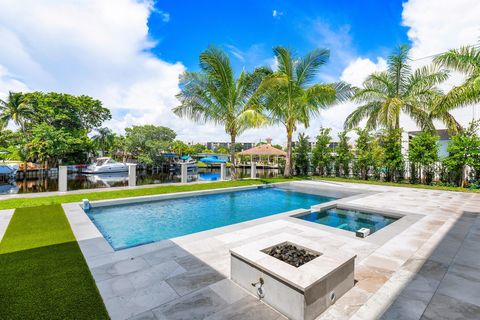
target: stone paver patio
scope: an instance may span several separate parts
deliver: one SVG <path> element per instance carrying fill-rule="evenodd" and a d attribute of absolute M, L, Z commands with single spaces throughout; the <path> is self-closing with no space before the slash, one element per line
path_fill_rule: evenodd
<path fill-rule="evenodd" d="M 355 238 L 351 233 L 289 217 L 305 210 L 298 210 L 159 242 L 114 252 L 110 246 L 77 204 L 65 204 L 64 208 L 112 319 L 278 319 L 283 317 L 254 297 L 249 295 L 229 280 L 230 268 L 229 250 L 251 241 L 281 233 L 287 233 L 315 241 L 323 246 L 324 250 L 340 250 L 356 254 L 355 286 L 317 319 L 449 319 L 453 317 L 477 320 L 480 308 L 479 292 L 480 260 L 479 254 L 480 220 L 477 213 L 480 203 L 480 194 L 340 183 L 306 182 L 294 182 L 299 187 L 319 188 L 331 186 L 347 190 L 354 188 L 363 190 L 369 194 L 342 199 L 338 201 L 353 206 L 364 206 L 375 209 L 379 212 L 397 210 L 407 213 L 406 217 L 379 232 L 378 236 L 364 239 Z"/>

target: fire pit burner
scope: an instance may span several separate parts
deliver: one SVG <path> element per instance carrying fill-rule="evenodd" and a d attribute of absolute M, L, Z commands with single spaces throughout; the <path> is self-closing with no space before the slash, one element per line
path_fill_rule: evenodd
<path fill-rule="evenodd" d="M 287 243 L 280 244 L 263 250 L 263 252 L 278 259 L 291 265 L 298 268 L 302 265 L 320 256 L 321 255 L 310 251 L 287 242 Z"/>

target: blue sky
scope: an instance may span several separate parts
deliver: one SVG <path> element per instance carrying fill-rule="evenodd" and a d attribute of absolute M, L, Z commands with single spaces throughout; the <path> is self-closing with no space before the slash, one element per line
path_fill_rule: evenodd
<path fill-rule="evenodd" d="M 198 54 L 211 44 L 219 45 L 229 52 L 236 69 L 243 67 L 250 68 L 267 63 L 272 56 L 271 49 L 277 45 L 284 45 L 295 49 L 300 55 L 316 47 L 327 47 L 331 49 L 331 58 L 329 66 L 323 72 L 338 77 L 350 58 L 358 55 L 373 59 L 387 54 L 394 47 L 402 43 L 409 43 L 406 33 L 408 28 L 401 26 L 402 1 L 347 0 L 335 1 L 257 1 L 251 0 L 237 1 L 175 1 L 169 0 L 156 2 L 155 7 L 156 11 L 151 16 L 148 22 L 151 37 L 158 42 L 153 52 L 161 58 L 172 63 L 180 61 L 189 69 L 194 70 L 198 68 Z"/>

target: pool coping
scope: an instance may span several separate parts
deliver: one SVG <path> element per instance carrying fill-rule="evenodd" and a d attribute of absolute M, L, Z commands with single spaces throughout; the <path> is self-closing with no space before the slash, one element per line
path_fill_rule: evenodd
<path fill-rule="evenodd" d="M 391 209 L 382 209 L 375 207 L 350 204 L 340 199 L 338 201 L 330 202 L 314 206 L 310 212 L 319 212 L 326 209 L 335 208 L 360 211 L 398 218 L 399 219 L 364 238 L 360 238 L 356 236 L 355 232 L 328 226 L 300 219 L 297 217 L 304 215 L 305 213 L 296 214 L 289 217 L 293 222 L 302 224 L 303 225 L 320 229 L 324 231 L 327 230 L 333 233 L 378 245 L 382 245 L 388 241 L 394 236 L 402 232 L 426 216 L 421 214 Z"/>
<path fill-rule="evenodd" d="M 295 218 L 295 216 L 305 214 L 324 207 L 334 206 L 383 192 L 332 185 L 322 184 L 320 189 L 317 183 L 312 186 L 310 181 L 291 181 L 261 185 L 245 186 L 182 192 L 105 200 L 91 201 L 92 207 L 96 207 L 172 199 L 179 199 L 187 197 L 223 193 L 281 186 L 292 186 L 301 192 L 314 189 L 337 191 L 353 194 L 346 197 L 311 206 L 310 208 L 301 208 L 241 222 L 168 239 L 152 242 L 117 250 L 113 248 L 83 209 L 81 202 L 61 204 L 70 223 L 73 232 L 88 263 L 94 266 L 110 260 L 105 255 L 111 256 L 112 261 L 156 250 L 163 247 L 163 242 L 174 241 L 181 241 L 186 238 L 198 237 L 202 239 L 222 233 L 241 229 L 247 226 L 255 225 L 283 219 L 287 221 L 334 234 L 378 245 L 382 245 L 394 236 L 402 232 L 421 219 L 423 215 L 395 210 L 389 210 L 364 206 L 356 206 L 348 204 L 349 208 L 360 210 L 379 210 L 402 215 L 408 219 L 400 219 L 386 227 L 365 238 L 357 238 L 354 232 L 344 230 Z"/>
<path fill-rule="evenodd" d="M 120 258 L 138 254 L 138 252 L 149 252 L 157 249 L 162 246 L 162 242 L 189 237 L 193 237 L 197 236 L 202 238 L 217 234 L 229 229 L 235 230 L 243 228 L 245 226 L 267 222 L 283 218 L 288 218 L 293 215 L 310 212 L 311 208 L 301 208 L 251 220 L 198 232 L 177 237 L 139 245 L 119 250 L 114 250 L 93 222 L 84 211 L 82 207 L 82 202 L 63 203 L 62 206 L 71 226 L 73 232 L 88 263 L 92 261 L 93 265 L 97 265 L 96 259 L 89 259 L 107 254 L 117 256 Z M 281 182 L 264 185 L 245 186 L 182 192 L 115 199 L 92 201 L 91 203 L 92 207 L 97 207 L 122 204 L 135 203 L 171 199 L 176 199 L 188 197 L 231 192 L 279 186 L 296 185 L 302 186 L 302 181 L 294 181 L 290 182 Z M 356 193 L 352 197 L 364 196 L 372 193 L 368 192 L 358 195 L 363 191 L 355 188 L 345 188 L 337 186 L 323 186 L 331 190 Z M 327 202 L 330 203 L 340 200 L 338 199 Z M 308 187 L 308 185 L 303 185 L 303 187 Z"/>

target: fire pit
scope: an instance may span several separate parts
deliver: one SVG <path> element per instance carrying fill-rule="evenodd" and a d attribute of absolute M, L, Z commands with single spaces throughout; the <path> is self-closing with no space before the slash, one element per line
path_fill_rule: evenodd
<path fill-rule="evenodd" d="M 282 244 L 278 245 L 262 250 L 264 252 L 271 256 L 276 258 L 289 264 L 297 268 L 306 263 L 320 256 L 320 253 L 315 253 L 304 248 L 299 247 L 293 244 L 287 242 Z"/>
<path fill-rule="evenodd" d="M 354 260 L 356 255 L 336 250 L 332 252 L 323 252 L 319 244 L 310 240 L 289 234 L 280 234 L 275 236 L 253 242 L 230 250 L 231 256 L 231 279 L 248 291 L 282 313 L 290 319 L 301 320 L 311 320 L 317 317 L 339 298 L 354 286 Z"/>

